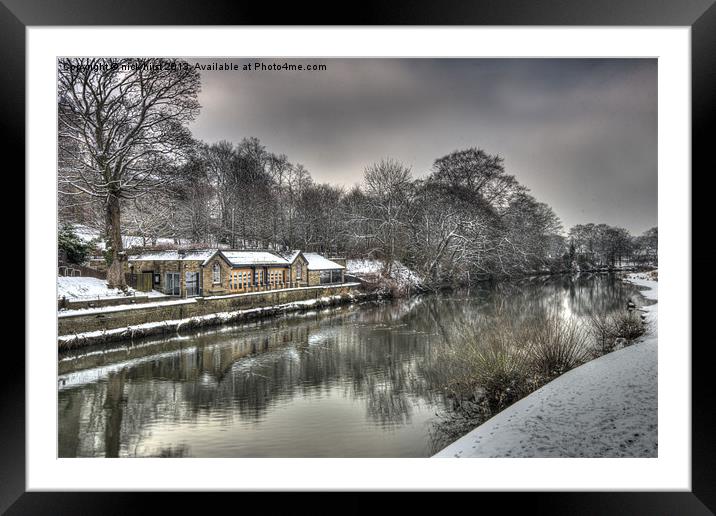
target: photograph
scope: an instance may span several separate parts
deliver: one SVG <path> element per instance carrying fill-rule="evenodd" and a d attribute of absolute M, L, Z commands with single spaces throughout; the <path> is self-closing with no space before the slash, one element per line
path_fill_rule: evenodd
<path fill-rule="evenodd" d="M 56 253 L 57 367 L 57 458 L 445 458 L 582 458 L 659 458 L 658 349 L 660 60 L 654 57 L 121 57 L 68 55 L 56 58 L 56 248 L 40 254 Z"/>

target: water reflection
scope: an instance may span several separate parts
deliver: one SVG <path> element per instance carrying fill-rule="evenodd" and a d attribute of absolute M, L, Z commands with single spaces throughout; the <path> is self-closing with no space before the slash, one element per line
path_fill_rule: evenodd
<path fill-rule="evenodd" d="M 340 307 L 312 313 L 188 334 L 160 340 L 146 340 L 108 349 L 83 349 L 61 355 L 59 365 L 59 456 L 152 456 L 173 457 L 196 456 L 361 456 L 418 457 L 431 455 L 430 427 L 445 400 L 421 374 L 434 358 L 432 351 L 450 339 L 455 327 L 479 313 L 488 316 L 509 309 L 515 318 L 538 317 L 556 309 L 566 317 L 580 317 L 624 307 L 628 298 L 641 299 L 634 287 L 605 276 L 571 277 L 487 286 L 453 293 Z"/>

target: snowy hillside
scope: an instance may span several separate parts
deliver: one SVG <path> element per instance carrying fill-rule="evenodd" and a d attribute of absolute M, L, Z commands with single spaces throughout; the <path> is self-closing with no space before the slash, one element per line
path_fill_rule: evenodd
<path fill-rule="evenodd" d="M 410 291 L 418 290 L 422 288 L 423 282 L 419 275 L 398 261 L 394 261 L 390 272 L 387 277 L 385 264 L 382 260 L 362 259 L 350 259 L 346 261 L 346 273 L 352 275 L 369 282 L 381 283 L 392 290 L 396 290 L 401 293 L 406 293 Z"/>

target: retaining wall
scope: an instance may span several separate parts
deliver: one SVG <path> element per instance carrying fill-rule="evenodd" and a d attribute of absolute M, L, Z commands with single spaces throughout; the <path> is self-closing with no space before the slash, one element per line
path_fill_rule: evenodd
<path fill-rule="evenodd" d="M 88 310 L 78 313 L 61 312 L 58 316 L 58 335 L 69 335 L 77 333 L 125 328 L 129 326 L 171 320 L 175 320 L 218 313 L 267 307 L 337 295 L 355 293 L 361 284 L 351 283 L 338 285 L 277 290 L 275 291 L 217 296 L 135 305 L 128 307 L 112 307 L 100 310 Z"/>
<path fill-rule="evenodd" d="M 110 298 L 80 299 L 76 300 L 72 299 L 62 298 L 58 300 L 58 308 L 71 310 L 89 308 L 134 304 L 160 301 L 162 299 L 151 298 L 147 295 L 140 294 L 138 295 Z"/>

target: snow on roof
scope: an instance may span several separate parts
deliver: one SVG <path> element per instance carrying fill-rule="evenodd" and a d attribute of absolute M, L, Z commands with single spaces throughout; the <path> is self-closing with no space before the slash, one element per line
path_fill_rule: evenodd
<path fill-rule="evenodd" d="M 291 250 L 293 251 L 288 251 L 284 253 L 282 253 L 282 255 L 289 263 L 293 263 L 301 252 L 300 250 Z"/>
<path fill-rule="evenodd" d="M 270 252 L 264 251 L 222 251 L 222 253 L 232 265 L 289 265 L 289 262 L 284 258 Z"/>
<path fill-rule="evenodd" d="M 214 249 L 209 249 L 207 250 L 188 250 L 184 251 L 176 250 L 146 251 L 136 255 L 129 256 L 127 260 L 132 261 L 200 261 L 204 263 L 218 251 Z"/>
<path fill-rule="evenodd" d="M 302 253 L 308 262 L 308 270 L 344 269 L 345 267 L 330 260 L 316 253 Z"/>

